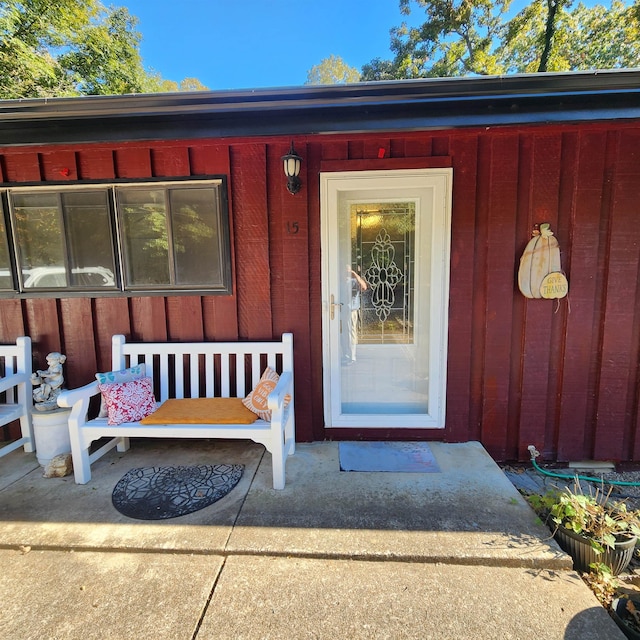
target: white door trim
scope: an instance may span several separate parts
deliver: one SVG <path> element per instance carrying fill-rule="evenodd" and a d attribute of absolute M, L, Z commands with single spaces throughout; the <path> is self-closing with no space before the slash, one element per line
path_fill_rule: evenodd
<path fill-rule="evenodd" d="M 453 170 L 448 168 L 378 171 L 321 172 L 320 177 L 322 263 L 322 281 L 323 381 L 325 424 L 327 428 L 340 427 L 445 428 L 446 382 L 451 229 L 452 189 Z M 431 201 L 431 274 L 429 307 L 430 311 L 429 354 L 429 408 L 427 413 L 396 416 L 370 414 L 364 415 L 340 414 L 340 357 L 336 346 L 340 344 L 338 324 L 330 319 L 331 294 L 338 289 L 340 265 L 334 253 L 338 245 L 338 201 L 340 192 L 359 192 L 366 194 L 375 193 L 375 197 L 413 198 L 417 190 Z"/>

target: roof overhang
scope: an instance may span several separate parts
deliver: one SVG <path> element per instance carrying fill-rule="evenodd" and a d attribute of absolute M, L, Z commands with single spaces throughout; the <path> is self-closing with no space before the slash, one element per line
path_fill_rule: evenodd
<path fill-rule="evenodd" d="M 0 101 L 0 145 L 50 144 L 196 138 L 219 138 L 276 135 L 301 135 L 385 131 L 400 131 L 634 119 L 640 118 L 640 70 L 609 70 L 596 72 L 554 73 L 487 77 L 445 78 L 342 85 L 227 91 L 13 100 Z"/>

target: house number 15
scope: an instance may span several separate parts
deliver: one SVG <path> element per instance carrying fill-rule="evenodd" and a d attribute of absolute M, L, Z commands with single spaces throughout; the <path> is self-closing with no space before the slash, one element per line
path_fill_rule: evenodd
<path fill-rule="evenodd" d="M 299 224 L 296 220 L 296 222 L 287 222 L 287 233 L 291 235 L 292 234 L 298 234 L 299 232 Z"/>

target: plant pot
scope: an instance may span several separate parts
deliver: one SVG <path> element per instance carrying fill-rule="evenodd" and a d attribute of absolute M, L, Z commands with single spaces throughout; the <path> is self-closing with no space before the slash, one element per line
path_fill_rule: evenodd
<path fill-rule="evenodd" d="M 637 539 L 635 536 L 629 537 L 620 537 L 613 550 L 606 548 L 603 553 L 597 554 L 591 545 L 589 538 L 560 526 L 559 526 L 554 535 L 560 547 L 572 557 L 575 570 L 581 572 L 591 572 L 590 563 L 603 563 L 609 566 L 614 575 L 621 573 L 629 564 L 633 556 Z"/>
<path fill-rule="evenodd" d="M 68 419 L 72 409 L 60 408 L 55 410 L 46 412 L 39 413 L 34 411 L 32 415 L 37 460 L 41 466 L 46 467 L 53 458 L 60 454 L 69 453 L 71 450 Z"/>
<path fill-rule="evenodd" d="M 610 613 L 612 618 L 625 635 L 625 636 L 631 640 L 640 640 L 640 631 L 636 630 L 636 626 L 630 626 L 630 617 L 626 609 L 627 604 L 631 599 L 636 607 L 636 608 L 640 610 L 640 601 L 628 598 L 615 598 L 611 604 Z"/>

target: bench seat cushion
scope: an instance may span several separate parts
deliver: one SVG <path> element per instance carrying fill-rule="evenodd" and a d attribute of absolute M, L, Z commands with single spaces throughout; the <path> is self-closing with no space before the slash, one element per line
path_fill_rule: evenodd
<path fill-rule="evenodd" d="M 169 399 L 162 403 L 156 411 L 140 420 L 140 424 L 250 424 L 256 421 L 257 415 L 245 407 L 240 398 L 189 398 L 187 399 Z"/>

